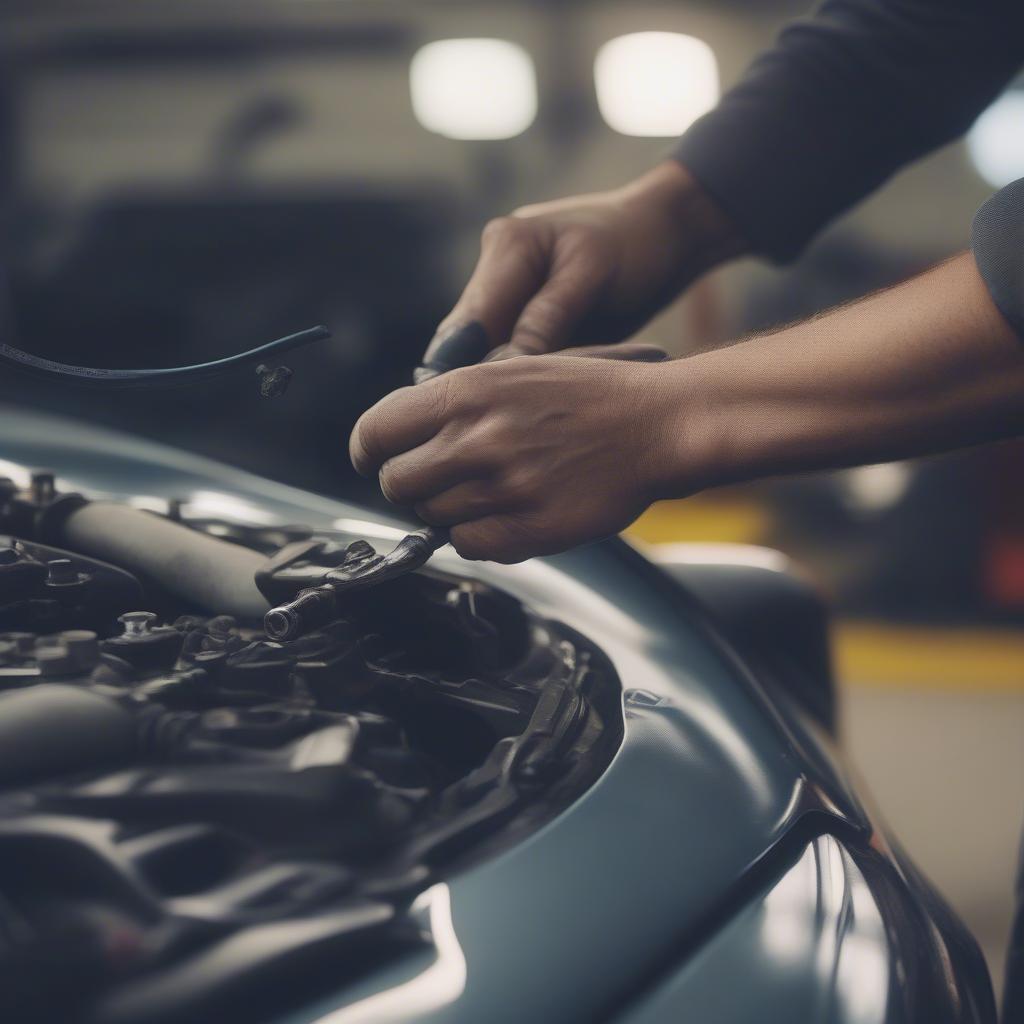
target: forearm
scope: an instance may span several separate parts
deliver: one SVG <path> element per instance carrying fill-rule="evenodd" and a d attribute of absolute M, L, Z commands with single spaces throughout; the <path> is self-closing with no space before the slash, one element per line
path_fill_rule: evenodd
<path fill-rule="evenodd" d="M 450 527 L 453 545 L 465 557 L 511 561 L 556 552 L 621 530 L 658 497 L 680 496 L 717 484 L 764 475 L 891 459 L 1014 435 L 1024 426 L 1024 344 L 997 310 L 969 254 L 904 285 L 798 326 L 671 363 L 621 362 L 604 358 L 558 355 L 508 359 L 462 368 L 390 394 L 361 417 L 349 445 L 358 471 L 379 476 L 383 492 L 431 524 Z"/>
<path fill-rule="evenodd" d="M 670 368 L 680 400 L 669 418 L 668 463 L 679 474 L 675 489 L 681 492 L 742 479 L 898 459 L 1014 436 L 1024 431 L 1024 344 L 998 312 L 968 252 L 904 284 L 778 332 L 675 362 Z"/>

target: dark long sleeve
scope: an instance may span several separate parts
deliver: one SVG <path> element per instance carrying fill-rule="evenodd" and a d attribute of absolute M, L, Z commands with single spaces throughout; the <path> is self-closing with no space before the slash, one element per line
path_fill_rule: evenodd
<path fill-rule="evenodd" d="M 675 155 L 720 203 L 759 253 L 779 261 L 791 260 L 825 223 L 873 190 L 899 167 L 963 133 L 1024 62 L 1024 2 L 1020 0 L 825 0 L 813 15 L 789 24 L 773 48 L 757 59 L 741 82 L 724 96 L 718 107 L 693 125 L 678 144 Z"/>
<path fill-rule="evenodd" d="M 976 214 L 972 228 L 972 247 L 977 267 L 998 309 L 1024 341 L 1024 178 L 1012 183 L 986 201 Z"/>

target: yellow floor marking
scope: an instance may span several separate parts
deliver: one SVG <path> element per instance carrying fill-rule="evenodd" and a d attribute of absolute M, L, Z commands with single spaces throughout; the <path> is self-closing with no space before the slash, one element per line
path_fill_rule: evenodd
<path fill-rule="evenodd" d="M 688 499 L 658 502 L 647 510 L 627 531 L 631 537 L 649 543 L 665 543 L 683 541 L 698 542 L 761 543 L 766 535 L 771 521 L 768 510 L 749 501 L 729 500 L 698 496 Z"/>
<path fill-rule="evenodd" d="M 1024 692 L 1024 630 L 1009 628 L 937 628 L 845 621 L 836 624 L 833 631 L 833 646 L 838 679 L 852 686 L 882 688 L 895 686 L 981 692 Z"/>
<path fill-rule="evenodd" d="M 833 630 L 833 647 L 838 679 L 852 686 L 877 688 L 901 687 L 984 692 L 1024 692 L 1024 629 L 998 628 L 904 626 L 871 621 L 836 621 Z M 656 503 L 626 531 L 631 538 L 654 544 L 684 541 L 763 544 L 771 536 L 772 513 L 763 503 L 752 501 L 748 495 L 719 493 Z"/>

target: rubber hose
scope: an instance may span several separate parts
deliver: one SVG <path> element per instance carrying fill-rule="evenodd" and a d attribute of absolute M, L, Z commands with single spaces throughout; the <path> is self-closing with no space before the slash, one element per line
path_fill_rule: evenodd
<path fill-rule="evenodd" d="M 229 614 L 241 619 L 261 620 L 270 605 L 255 586 L 254 574 L 266 560 L 264 555 L 242 546 L 218 539 L 152 513 L 117 504 L 93 502 L 72 513 L 64 523 L 62 533 L 67 548 L 147 576 L 187 602 L 214 614 Z"/>
<path fill-rule="evenodd" d="M 272 355 L 278 355 L 310 343 L 328 338 L 330 334 L 324 326 L 318 326 L 270 342 L 256 348 L 203 363 L 176 367 L 125 369 L 88 367 L 62 363 L 32 354 L 0 341 L 0 364 L 47 380 L 95 387 L 122 389 L 172 387 L 209 380 L 242 366 L 253 365 Z"/>

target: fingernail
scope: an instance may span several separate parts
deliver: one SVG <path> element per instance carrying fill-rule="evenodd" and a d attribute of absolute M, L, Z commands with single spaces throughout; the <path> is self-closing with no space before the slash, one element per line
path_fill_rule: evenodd
<path fill-rule="evenodd" d="M 414 368 L 413 375 L 413 384 L 419 384 L 432 379 L 440 375 L 442 371 L 425 365 Z"/>
<path fill-rule="evenodd" d="M 434 338 L 428 347 L 423 360 L 423 366 L 441 372 L 480 362 L 488 353 L 490 346 L 486 330 L 478 320 L 456 326 L 445 333 Z"/>

